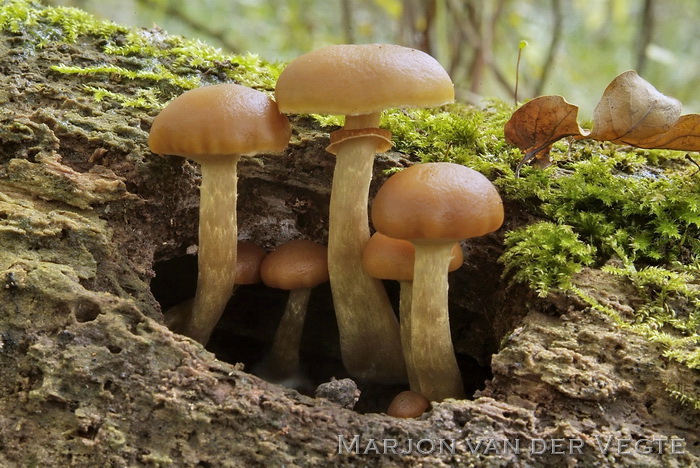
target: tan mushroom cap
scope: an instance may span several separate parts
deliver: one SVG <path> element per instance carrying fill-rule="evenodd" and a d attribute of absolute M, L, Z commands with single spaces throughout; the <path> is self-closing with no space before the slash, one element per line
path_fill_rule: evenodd
<path fill-rule="evenodd" d="M 430 404 L 429 400 L 424 396 L 419 393 L 408 390 L 400 393 L 394 397 L 387 410 L 386 415 L 399 418 L 415 418 L 420 416 L 429 408 Z"/>
<path fill-rule="evenodd" d="M 261 282 L 261 276 L 260 272 L 263 259 L 266 257 L 267 253 L 263 248 L 250 241 L 238 241 L 235 284 L 242 285 L 253 284 Z"/>
<path fill-rule="evenodd" d="M 373 203 L 371 217 L 375 228 L 384 234 L 394 238 L 414 241 L 425 239 L 462 239 L 481 236 L 497 230 L 503 222 L 504 216 L 502 200 L 493 184 L 482 174 L 465 166 L 449 163 L 428 163 L 414 165 L 390 177 L 378 192 Z"/>
<path fill-rule="evenodd" d="M 412 281 L 414 276 L 415 248 L 410 241 L 392 238 L 376 231 L 367 243 L 363 252 L 362 263 L 364 270 L 373 278 L 401 281 Z M 459 244 L 455 243 L 451 251 L 452 258 L 448 268 L 449 273 L 459 268 L 463 262 L 463 253 Z"/>
<path fill-rule="evenodd" d="M 328 46 L 305 54 L 290 62 L 278 79 L 275 94 L 280 110 L 286 113 L 315 113 L 345 115 L 369 114 L 391 108 L 439 106 L 454 101 L 454 88 L 450 77 L 441 65 L 431 56 L 418 50 L 392 44 L 369 44 L 365 45 L 338 45 Z"/>
<path fill-rule="evenodd" d="M 265 94 L 250 88 L 235 84 L 219 84 L 194 89 L 187 91 L 170 102 L 154 120 L 149 137 L 149 147 L 154 153 L 183 156 L 196 160 L 205 156 L 257 154 L 263 152 L 280 152 L 287 146 L 291 133 L 291 127 L 287 118 L 279 112 L 276 103 Z"/>
<path fill-rule="evenodd" d="M 293 240 L 278 247 L 267 255 L 261 266 L 261 276 L 263 281 L 267 286 L 280 289 L 289 290 L 311 288 L 329 280 L 327 253 L 327 247 L 308 240 Z"/>

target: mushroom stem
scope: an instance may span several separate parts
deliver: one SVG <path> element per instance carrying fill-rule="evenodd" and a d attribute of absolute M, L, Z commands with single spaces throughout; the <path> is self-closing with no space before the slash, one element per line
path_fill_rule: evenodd
<path fill-rule="evenodd" d="M 381 113 L 369 113 L 371 114 L 351 115 L 345 115 L 345 122 L 343 128 L 345 130 L 349 130 L 371 128 L 376 128 L 380 125 Z M 372 150 L 372 158 L 376 152 L 373 151 Z"/>
<path fill-rule="evenodd" d="M 227 158 L 211 158 L 201 164 L 201 176 L 199 223 L 198 280 L 193 310 L 184 328 L 183 333 L 201 343 L 206 344 L 216 324 L 221 316 L 232 293 L 235 282 L 237 249 L 237 222 L 236 211 L 237 177 L 237 156 Z"/>
<path fill-rule="evenodd" d="M 408 327 L 409 333 L 405 340 L 411 354 L 405 358 L 413 363 L 408 365 L 409 369 L 413 367 L 418 381 L 418 388 L 411 386 L 411 390 L 422 394 L 432 401 L 440 401 L 446 398 L 464 398 L 464 389 L 451 338 L 448 309 L 448 267 L 452 256 L 451 252 L 455 240 L 418 240 L 412 241 L 415 247 L 415 260 L 412 303 Z"/>
<path fill-rule="evenodd" d="M 413 281 L 399 281 L 400 290 L 399 301 L 399 317 L 402 322 L 405 317 L 409 323 L 409 316 L 411 308 L 412 303 L 413 285 Z"/>
<path fill-rule="evenodd" d="M 266 371 L 272 378 L 282 380 L 292 376 L 299 367 L 299 352 L 304 322 L 310 295 L 312 288 L 303 288 L 289 291 L 289 296 L 284 313 L 276 331 L 268 359 Z"/>
<path fill-rule="evenodd" d="M 399 312 L 400 332 L 404 357 L 408 376 L 409 388 L 414 389 L 419 388 L 419 381 L 416 375 L 415 367 L 412 359 L 409 359 L 410 355 L 410 349 L 408 340 L 402 337 L 409 337 L 411 328 L 411 314 L 413 287 L 413 281 L 399 281 L 400 288 L 399 303 Z"/>
<path fill-rule="evenodd" d="M 381 281 L 366 274 L 362 266 L 361 260 L 364 247 L 369 239 L 368 212 L 368 195 L 372 174 L 376 142 L 371 138 L 357 138 L 340 145 L 336 157 L 336 163 L 330 199 L 329 220 L 328 257 L 330 282 L 338 325 L 342 358 L 345 366 L 350 375 L 359 379 L 389 383 L 406 381 L 406 372 L 401 347 L 398 322 Z M 380 113 L 358 116 L 347 116 L 345 129 L 378 127 Z"/>

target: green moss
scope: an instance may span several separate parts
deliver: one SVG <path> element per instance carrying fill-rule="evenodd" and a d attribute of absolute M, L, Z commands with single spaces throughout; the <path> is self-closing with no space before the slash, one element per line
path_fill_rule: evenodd
<path fill-rule="evenodd" d="M 682 404 L 686 406 L 694 408 L 696 410 L 700 411 L 700 396 L 694 396 L 688 392 L 686 387 L 682 386 L 668 386 L 667 390 L 671 396 Z"/>
<path fill-rule="evenodd" d="M 700 251 L 699 231 L 700 221 L 700 185 L 697 178 L 689 177 L 687 172 L 666 172 L 660 166 L 640 165 L 635 169 L 628 165 L 630 159 L 627 153 L 614 152 L 608 155 L 602 154 L 582 155 L 581 159 L 566 165 L 567 172 L 553 169 L 535 175 L 534 179 L 515 180 L 504 186 L 512 195 L 529 198 L 529 202 L 542 214 L 554 220 L 574 226 L 584 239 L 599 249 L 603 255 L 621 254 L 633 261 L 664 262 L 678 259 L 690 251 Z M 641 153 L 635 153 L 635 160 L 640 161 Z"/>
<path fill-rule="evenodd" d="M 505 237 L 506 252 L 501 256 L 500 261 L 505 264 L 505 276 L 512 272 L 511 281 L 528 283 L 541 296 L 546 296 L 552 288 L 568 289 L 571 287 L 571 279 L 573 274 L 579 272 L 583 266 L 592 263 L 595 252 L 595 248 L 579 240 L 578 236 L 573 230 L 571 226 L 557 224 L 549 222 L 540 222 L 507 233 Z"/>
<path fill-rule="evenodd" d="M 607 144 L 597 145 L 581 142 L 569 148 L 564 143 L 554 147 L 555 164 L 546 170 L 525 167 L 521 178 L 503 177 L 496 181 L 506 198 L 519 201 L 547 222 L 517 228 L 506 235 L 506 249 L 501 259 L 512 279 L 529 285 L 541 295 L 555 289 L 569 290 L 597 309 L 604 311 L 621 326 L 629 327 L 663 347 L 664 356 L 690 369 L 700 370 L 700 178 L 695 172 L 697 168 L 680 152 L 639 150 Z M 573 274 L 586 264 L 603 265 L 602 272 L 624 278 L 635 287 L 640 301 L 635 307 L 633 321 L 622 317 L 576 286 Z M 666 388 L 673 397 L 694 407 L 700 399 L 697 390 L 680 389 L 669 383 Z M 615 259 L 620 266 L 610 266 L 610 259 Z M 587 252 L 595 253 L 590 259 Z"/>
<path fill-rule="evenodd" d="M 578 143 L 565 153 L 560 150 L 554 154 L 561 159 L 548 169 L 524 168 L 522 178 L 506 176 L 496 181 L 506 198 L 523 202 L 533 213 L 558 224 L 570 226 L 583 242 L 597 250 L 596 262 L 602 264 L 614 256 L 640 271 L 649 266 L 661 267 L 675 262 L 686 265 L 696 265 L 700 256 L 700 178 L 693 175 L 694 167 L 679 152 L 661 151 L 631 150 L 607 144 L 600 148 L 584 143 Z M 697 277 L 697 272 L 692 272 L 687 279 Z"/>
<path fill-rule="evenodd" d="M 102 52 L 114 57 L 116 63 L 101 63 L 90 66 L 81 64 L 56 63 L 50 69 L 56 73 L 73 74 L 96 81 L 84 87 L 87 93 L 99 100 L 109 100 L 124 106 L 158 110 L 173 97 L 188 89 L 223 81 L 232 81 L 271 93 L 280 70 L 280 65 L 267 63 L 254 55 L 230 55 L 196 40 L 191 40 L 165 34 L 158 30 L 135 30 L 106 21 L 102 21 L 79 9 L 63 7 L 46 7 L 28 0 L 10 0 L 0 5 L 0 29 L 16 34 L 23 34 L 32 39 L 31 44 L 38 49 L 58 43 L 79 44 L 88 41 L 94 42 Z M 116 81 L 123 80 L 138 81 L 138 85 L 123 92 L 117 92 L 96 84 L 107 80 Z"/>
<path fill-rule="evenodd" d="M 156 90 L 150 89 L 145 89 L 137 91 L 136 96 L 132 97 L 110 91 L 103 88 L 85 85 L 84 90 L 91 93 L 97 102 L 107 99 L 118 103 L 125 107 L 141 108 L 145 109 L 156 108 L 161 105 L 161 100 Z"/>
<path fill-rule="evenodd" d="M 503 126 L 514 109 L 501 101 L 493 100 L 484 109 L 458 103 L 437 108 L 423 109 L 394 109 L 385 111 L 382 115 L 381 127 L 392 131 L 393 150 L 417 156 L 424 162 L 451 162 L 467 165 L 493 178 L 514 176 L 513 167 L 520 157 L 517 151 L 505 144 L 503 137 Z M 336 127 L 342 125 L 342 117 L 313 115 L 312 117 L 323 127 Z"/>
<path fill-rule="evenodd" d="M 78 67 L 74 67 L 62 65 L 51 66 L 51 70 L 61 73 L 68 74 L 76 74 L 82 76 L 101 74 L 130 79 L 137 79 L 157 81 L 166 80 L 183 89 L 193 89 L 199 85 L 199 79 L 188 77 L 181 77 L 169 71 L 161 66 L 156 67 L 155 71 L 141 70 L 133 71 L 122 67 L 114 66 Z"/>
<path fill-rule="evenodd" d="M 18 34 L 27 34 L 33 37 L 40 46 L 55 40 L 63 40 L 67 42 L 75 42 L 80 36 L 91 35 L 106 38 L 118 33 L 126 33 L 129 29 L 110 22 L 100 21 L 93 16 L 79 9 L 66 7 L 45 8 L 38 2 L 23 0 L 11 0 L 3 2 L 0 8 L 0 28 Z"/>

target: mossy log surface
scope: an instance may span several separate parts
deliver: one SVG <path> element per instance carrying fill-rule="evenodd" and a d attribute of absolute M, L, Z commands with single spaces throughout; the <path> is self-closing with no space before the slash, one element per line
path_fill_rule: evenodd
<path fill-rule="evenodd" d="M 660 348 L 576 299 L 562 294 L 539 298 L 525 287 L 506 289 L 497 260 L 503 249 L 502 233 L 465 243 L 465 266 L 450 279 L 455 350 L 491 367 L 493 375 L 471 400 L 441 402 L 417 420 L 399 420 L 376 412 L 364 414 L 266 382 L 244 371 L 235 355 L 226 363 L 193 341 L 168 330 L 150 286 L 156 262 L 181 257 L 197 240 L 198 168 L 182 159 L 156 156 L 147 150 L 147 134 L 158 106 L 126 104 L 115 96 L 138 97 L 141 90 L 156 90 L 163 102 L 183 91 L 170 80 L 101 72 L 88 74 L 65 73 L 65 67 L 115 67 L 138 72 L 158 66 L 201 84 L 235 80 L 236 67 L 228 63 L 190 66 L 132 51 L 123 54 L 105 53 L 106 47 L 126 41 L 124 30 L 70 33 L 57 15 L 75 15 L 75 11 L 60 9 L 38 21 L 22 20 L 0 32 L 0 297 L 0 466 L 559 466 L 568 465 L 689 466 L 700 464 L 700 414 L 672 398 L 666 390 L 670 384 L 698 386 L 698 373 L 668 362 Z M 284 154 L 245 159 L 240 166 L 239 233 L 269 249 L 292 238 L 304 237 L 325 243 L 333 159 L 325 150 L 328 133 L 311 119 L 297 118 L 292 143 Z M 577 283 L 611 308 L 628 311 L 635 292 L 589 268 L 581 273 Z M 620 439 L 683 438 L 683 453 L 602 453 L 597 444 Z M 571 438 L 585 441 L 580 454 L 529 453 L 530 440 Z M 519 439 L 523 452 L 470 450 L 464 439 Z M 409 441 L 456 439 L 455 451 L 402 454 Z M 396 152 L 377 157 L 373 194 L 386 176 L 384 170 L 411 164 L 409 156 Z M 505 231 L 532 218 L 521 205 L 508 202 Z M 162 51 L 172 48 L 161 31 L 142 32 Z M 305 334 L 307 340 L 336 333 L 319 327 L 333 325 L 332 316 Z M 339 435 L 348 443 L 359 434 L 358 452 L 339 454 Z M 250 318 L 241 339 L 262 333 Z M 326 340 L 321 351 L 338 356 L 337 346 Z M 281 307 L 265 333 L 269 344 Z M 30 7 L 26 2 L 11 2 L 18 11 Z M 251 316 L 268 315 L 268 310 L 254 310 Z M 53 36 L 35 32 L 54 30 Z"/>

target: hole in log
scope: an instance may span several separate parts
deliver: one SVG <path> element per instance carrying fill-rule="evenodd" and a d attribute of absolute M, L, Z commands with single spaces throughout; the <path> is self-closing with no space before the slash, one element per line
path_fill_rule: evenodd
<path fill-rule="evenodd" d="M 101 311 L 99 305 L 93 302 L 89 301 L 80 301 L 73 309 L 73 313 L 77 321 L 81 323 L 89 322 L 94 320 L 100 315 Z"/>
<path fill-rule="evenodd" d="M 498 340 L 494 333 L 489 315 L 496 304 L 488 296 L 493 291 L 485 291 L 497 287 L 491 272 L 482 270 L 474 277 L 474 271 L 454 272 L 450 277 L 450 305 L 453 339 L 467 395 L 484 388 L 486 380 L 491 379 L 490 355 L 497 350 Z M 232 297 L 207 346 L 221 361 L 244 364 L 246 371 L 254 373 L 256 366 L 267 354 L 287 300 L 288 292 L 270 288 L 259 284 L 239 286 Z M 326 283 L 313 290 L 303 332 L 300 354 L 301 378 L 297 379 L 295 387 L 302 393 L 313 396 L 316 387 L 334 377 L 340 379 L 349 377 L 342 364 L 339 348 L 337 326 L 333 310 L 330 286 Z M 195 296 L 197 276 L 197 255 L 186 255 L 157 263 L 154 267 L 156 274 L 150 288 L 167 316 L 168 309 Z M 408 386 L 400 385 L 385 385 L 357 382 L 362 394 L 355 408 L 359 412 L 384 412 L 393 397 Z M 385 286 L 395 309 L 398 310 L 399 287 L 397 282 L 385 281 Z M 501 274 L 494 269 L 493 274 Z"/>

